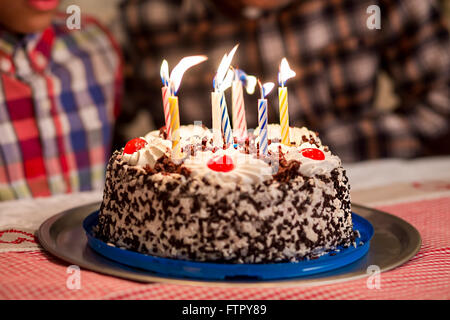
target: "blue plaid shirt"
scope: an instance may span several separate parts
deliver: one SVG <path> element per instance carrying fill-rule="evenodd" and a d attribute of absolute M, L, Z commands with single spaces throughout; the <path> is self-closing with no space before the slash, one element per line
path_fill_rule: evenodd
<path fill-rule="evenodd" d="M 54 194 L 103 188 L 105 166 L 110 154 L 113 125 L 118 114 L 121 89 L 121 61 L 118 47 L 105 29 L 92 19 L 83 18 L 81 30 L 68 30 L 65 25 L 65 15 L 57 17 L 52 25 L 41 33 L 20 37 L 5 30 L 0 31 L 0 200 L 28 197 L 45 196 Z"/>

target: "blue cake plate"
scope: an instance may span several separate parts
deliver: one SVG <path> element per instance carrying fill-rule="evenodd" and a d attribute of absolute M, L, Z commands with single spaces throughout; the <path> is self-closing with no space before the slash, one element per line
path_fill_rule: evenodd
<path fill-rule="evenodd" d="M 184 260 L 157 257 L 128 250 L 109 245 L 95 237 L 92 231 L 93 227 L 97 225 L 99 211 L 95 211 L 84 219 L 83 224 L 88 240 L 88 245 L 96 252 L 110 259 L 123 264 L 153 272 L 163 276 L 182 278 L 213 280 L 269 280 L 295 278 L 315 274 L 340 268 L 362 258 L 368 251 L 374 230 L 370 222 L 356 214 L 352 213 L 354 229 L 359 231 L 360 237 L 356 239 L 357 247 L 351 246 L 347 248 L 341 248 L 337 251 L 331 252 L 316 259 L 293 262 L 261 264 L 232 264 L 201 262 L 196 262 Z"/>

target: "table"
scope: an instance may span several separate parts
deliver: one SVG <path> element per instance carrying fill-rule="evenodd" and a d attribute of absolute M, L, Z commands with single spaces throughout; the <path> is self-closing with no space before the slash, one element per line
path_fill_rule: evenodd
<path fill-rule="evenodd" d="M 198 287 L 161 284 L 144 284 L 116 278 L 81 269 L 79 287 L 71 285 L 74 268 L 46 253 L 38 244 L 34 233 L 45 219 L 63 210 L 101 200 L 101 192 L 97 191 L 55 196 L 51 198 L 25 199 L 0 203 L 0 299 L 225 299 L 450 299 L 450 157 L 435 157 L 407 161 L 397 159 L 379 160 L 346 165 L 352 189 L 351 194 L 353 202 L 376 208 L 401 217 L 417 228 L 422 237 L 423 244 L 417 255 L 407 263 L 393 270 L 381 274 L 379 288 L 366 278 L 333 284 L 310 287 L 264 288 L 252 288 Z"/>

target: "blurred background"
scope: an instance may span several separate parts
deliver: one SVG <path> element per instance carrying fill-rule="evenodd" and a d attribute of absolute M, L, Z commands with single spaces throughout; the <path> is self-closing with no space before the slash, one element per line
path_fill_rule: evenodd
<path fill-rule="evenodd" d="M 98 0 L 94 1 L 90 0 L 63 0 L 61 4 L 61 10 L 65 10 L 66 7 L 71 4 L 78 4 L 82 10 L 82 14 L 88 14 L 94 16 L 105 25 L 112 30 L 115 38 L 123 44 L 125 42 L 125 38 L 119 12 L 119 4 L 124 0 Z M 398 101 L 393 89 L 391 80 L 389 78 L 384 72 L 379 76 L 378 87 L 378 92 L 375 101 L 375 106 L 379 109 L 394 109 Z M 450 0 L 439 0 L 438 3 L 445 15 L 448 27 L 450 25 Z M 135 127 L 129 132 L 130 136 L 138 136 L 142 131 L 142 127 L 147 127 L 148 123 L 145 121 L 141 122 L 141 127 Z"/>
<path fill-rule="evenodd" d="M 280 114 L 285 109 L 291 127 L 306 127 L 320 135 L 320 140 L 345 163 L 387 158 L 406 159 L 450 155 L 450 1 L 438 0 L 115 0 L 0 0 L 0 71 L 3 84 L 0 132 L 0 199 L 33 194 L 39 196 L 71 190 L 86 190 L 103 187 L 104 167 L 113 150 L 120 150 L 132 139 L 144 136 L 150 131 L 164 127 L 166 120 L 162 100 L 161 64 L 165 59 L 172 71 L 182 57 L 204 54 L 207 60 L 185 73 L 178 93 L 180 124 L 187 125 L 200 121 L 210 129 L 212 121 L 211 92 L 218 90 L 215 75 L 221 60 L 238 43 L 239 47 L 232 61 L 233 70 L 242 70 L 264 82 L 275 82 L 277 87 L 267 96 L 268 123 L 280 123 Z M 245 124 L 250 131 L 258 126 L 258 100 L 262 90 L 257 87 L 253 94 L 243 94 L 244 108 L 233 108 L 231 89 L 224 90 L 231 120 L 232 110 L 244 110 L 246 121 L 230 121 Z M 296 74 L 287 81 L 289 108 L 279 108 L 278 82 L 280 63 L 285 57 Z M 105 29 L 89 19 L 81 20 L 80 31 L 70 27 L 67 8 L 74 5 L 79 6 L 82 15 L 99 20 Z M 233 76 L 238 86 L 247 85 L 247 77 L 236 71 Z M 373 20 L 379 20 L 379 28 L 373 25 Z M 62 14 L 55 18 L 57 8 Z"/>
<path fill-rule="evenodd" d="M 64 11 L 67 6 L 71 4 L 75 4 L 80 6 L 82 14 L 90 15 L 95 17 L 111 30 L 116 39 L 119 41 L 123 48 L 131 48 L 129 47 L 139 48 L 140 43 L 144 41 L 143 45 L 148 52 L 152 52 L 151 36 L 155 35 L 149 24 L 147 17 L 143 18 L 144 14 L 150 16 L 153 14 L 157 15 L 148 8 L 149 11 L 142 10 L 132 18 L 141 21 L 147 22 L 138 22 L 137 26 L 142 28 L 137 35 L 136 39 L 131 39 L 126 36 L 123 25 L 124 17 L 128 12 L 120 4 L 124 2 L 123 0 L 99 0 L 95 1 L 85 0 L 63 0 L 61 4 L 61 10 Z M 121 123 L 119 123 L 114 142 L 114 148 L 120 148 L 127 140 L 138 136 L 142 136 L 147 131 L 159 128 L 161 125 L 161 119 L 151 118 L 157 114 L 156 109 L 150 110 L 150 108 L 161 108 L 159 99 L 154 105 L 153 102 L 154 98 L 145 100 L 145 95 L 155 97 L 158 93 L 152 92 L 153 95 L 150 95 L 149 88 L 154 88 L 160 90 L 158 86 L 160 84 L 155 85 L 155 82 L 146 81 L 145 75 L 125 89 L 127 93 L 132 89 L 141 94 L 137 99 L 135 94 L 132 99 L 126 99 L 121 117 Z M 383 71 L 378 74 L 375 87 L 375 97 L 373 101 L 373 109 L 382 112 L 387 112 L 400 109 L 401 101 L 394 91 L 394 87 L 393 82 L 386 72 Z M 339 139 L 335 138 L 337 133 L 342 132 L 341 128 L 333 133 L 327 136 L 335 139 L 328 140 L 322 135 L 323 140 L 333 148 L 339 156 L 346 161 L 357 161 L 369 158 L 383 157 L 382 152 L 370 156 L 370 150 L 365 154 L 358 155 L 355 151 L 355 146 L 352 150 L 343 143 L 339 146 Z M 412 143 L 410 142 L 385 142 L 388 149 L 392 149 L 395 151 L 387 151 L 384 157 L 405 157 L 418 156 L 414 151 L 408 151 L 406 147 L 403 152 L 400 147 L 397 152 L 394 145 Z M 137 66 L 136 61 L 141 61 L 138 70 L 152 70 L 153 73 L 159 72 L 155 62 L 162 53 L 156 51 L 155 56 L 148 60 L 154 60 L 151 62 L 145 62 L 146 56 L 144 55 L 139 56 L 138 59 L 134 59 L 134 66 Z M 189 90 L 190 80 L 188 78 L 196 76 L 195 72 L 200 73 L 206 77 L 205 69 L 206 65 L 199 68 L 195 68 L 197 71 L 190 72 L 185 76 L 181 92 L 180 100 L 180 104 L 188 104 L 182 95 L 189 95 Z M 450 1 L 446 0 L 437 0 L 433 3 L 445 17 L 447 27 L 450 26 Z M 210 62 L 217 59 L 214 52 L 218 51 L 221 55 L 225 52 L 220 51 L 221 46 L 226 48 L 229 46 L 228 42 L 224 42 L 218 47 L 216 46 L 213 53 L 200 50 L 194 54 L 204 53 L 210 57 Z M 269 114 L 269 122 L 274 122 L 275 117 L 278 117 L 275 103 L 271 99 L 275 99 L 276 95 L 272 94 L 273 97 L 269 97 L 269 112 L 273 109 L 274 114 Z M 173 60 L 181 58 L 179 51 L 173 54 L 164 50 L 162 51 L 169 62 L 169 66 L 173 67 Z M 195 108 L 190 107 L 190 110 L 195 109 L 199 110 L 196 115 L 191 116 L 196 120 L 203 116 L 203 119 L 207 118 L 205 114 L 199 115 L 198 113 L 201 112 L 205 101 L 201 101 Z M 183 124 L 191 123 L 192 119 L 183 114 L 183 107 L 180 107 L 182 125 Z M 194 7 L 195 0 L 183 0 L 184 7 L 189 6 Z M 324 129 L 316 127 L 309 123 L 305 124 L 313 130 L 318 130 L 322 134 Z M 253 127 L 257 125 L 252 121 L 257 117 L 247 117 L 249 122 L 249 127 Z M 352 134 L 346 133 L 341 135 L 344 139 L 340 138 L 341 142 L 351 136 L 355 135 L 353 130 Z M 441 148 L 443 142 L 439 142 L 431 147 L 432 151 Z M 126 64 L 125 75 L 128 71 L 131 75 L 131 66 Z M 160 20 L 164 20 L 167 13 L 163 11 L 160 16 Z M 141 100 L 140 107 L 134 108 L 133 104 L 139 104 L 135 102 Z M 245 51 L 241 43 L 240 54 L 243 55 Z M 291 125 L 304 125 L 301 121 L 296 124 L 291 121 Z M 209 99 L 208 92 L 204 92 L 202 88 L 202 94 L 204 93 L 205 97 Z M 134 41 L 132 46 L 127 45 L 127 41 Z M 142 9 L 148 9 L 144 6 L 141 7 L 137 4 L 136 7 Z M 447 154 L 448 150 L 444 150 L 437 152 Z M 292 93 L 288 99 L 296 99 Z M 186 44 L 181 44 L 180 48 L 186 48 Z M 147 83 L 147 87 L 141 86 L 143 82 Z M 414 2 L 411 6 L 416 6 L 418 2 Z M 182 52 L 188 55 L 188 49 Z M 211 71 L 211 65 L 209 65 L 207 71 Z M 359 144 L 371 144 L 366 141 Z M 264 72 L 264 76 L 268 77 L 267 72 Z M 421 10 L 420 5 L 415 10 Z M 163 22 L 170 26 L 170 23 L 165 21 Z M 273 74 L 269 79 L 273 81 Z M 319 116 L 321 122 L 324 117 Z M 197 23 L 194 17 L 193 24 Z M 272 56 L 277 55 L 273 51 Z M 211 123 L 205 123 L 208 127 Z M 138 77 L 130 76 L 133 79 Z M 189 18 L 187 24 L 189 28 Z M 200 101 L 195 99 L 192 97 L 194 101 Z M 274 68 L 276 67 L 276 63 L 274 63 Z M 403 99 L 403 108 L 405 103 Z M 359 142 L 355 142 L 356 146 Z M 134 3 L 139 3 L 139 0 Z M 343 43 L 343 46 L 348 45 Z M 132 125 L 127 125 L 128 122 Z M 375 123 L 375 126 L 380 125 Z M 209 112 L 211 110 L 205 109 Z M 260 3 L 265 1 L 259 1 Z M 239 53 L 236 55 L 239 57 Z M 291 86 L 293 85 L 291 81 Z M 226 94 L 231 94 L 227 92 Z"/>

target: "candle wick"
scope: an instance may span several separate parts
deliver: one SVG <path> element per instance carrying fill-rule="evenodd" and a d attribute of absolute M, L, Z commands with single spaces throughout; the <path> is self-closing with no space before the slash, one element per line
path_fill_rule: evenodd
<path fill-rule="evenodd" d="M 263 87 L 261 83 L 260 79 L 258 79 L 258 84 L 260 88 L 261 95 L 261 99 L 264 99 L 264 92 Z"/>

